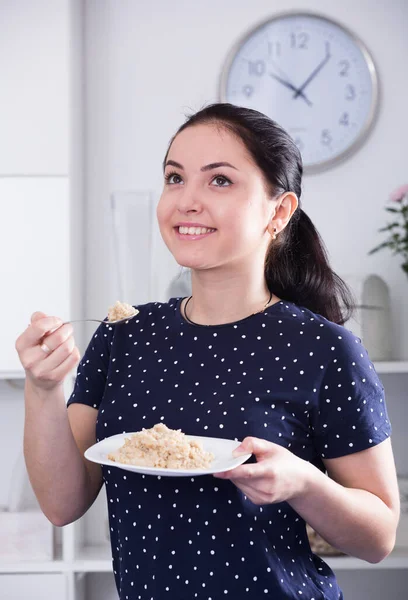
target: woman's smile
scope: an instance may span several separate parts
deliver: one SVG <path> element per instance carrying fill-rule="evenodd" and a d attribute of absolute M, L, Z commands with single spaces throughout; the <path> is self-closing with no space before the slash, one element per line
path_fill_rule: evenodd
<path fill-rule="evenodd" d="M 197 223 L 191 223 L 187 222 L 185 223 L 180 223 L 174 227 L 174 230 L 178 239 L 186 241 L 192 241 L 202 239 L 214 233 L 215 233 L 216 229 Z"/>

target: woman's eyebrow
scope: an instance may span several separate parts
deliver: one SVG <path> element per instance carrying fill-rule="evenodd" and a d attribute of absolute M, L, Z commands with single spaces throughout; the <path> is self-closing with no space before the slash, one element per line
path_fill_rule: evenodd
<path fill-rule="evenodd" d="M 227 162 L 215 162 L 217 163 L 212 163 L 201 167 L 201 171 L 205 172 L 206 171 L 219 168 L 220 167 L 229 167 L 238 170 L 238 169 L 229 163 Z M 184 168 L 181 164 L 177 162 L 172 160 L 168 160 L 166 163 L 165 167 L 168 166 L 174 166 L 182 170 L 184 170 Z"/>

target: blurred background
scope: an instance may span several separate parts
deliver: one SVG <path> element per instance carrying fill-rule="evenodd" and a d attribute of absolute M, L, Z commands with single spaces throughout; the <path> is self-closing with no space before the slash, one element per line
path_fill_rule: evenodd
<path fill-rule="evenodd" d="M 408 373 L 408 274 L 401 269 L 401 258 L 387 249 L 369 256 L 369 251 L 384 239 L 378 231 L 391 217 L 385 210 L 391 191 L 408 182 L 407 119 L 408 0 L 323 1 L 211 0 L 193 2 L 150 0 L 0 0 L 0 206 L 0 304 L 3 320 L 0 347 L 0 531 L 0 600 L 17 600 L 29 598 L 76 600 L 114 600 L 103 495 L 81 521 L 57 531 L 42 518 L 28 484 L 21 455 L 24 376 L 13 344 L 36 310 L 72 319 L 84 317 L 104 318 L 108 307 L 118 299 L 135 304 L 188 294 L 188 273 L 182 273 L 161 240 L 155 220 L 155 208 L 162 189 L 162 162 L 169 140 L 188 114 L 220 99 L 220 87 L 233 51 L 241 39 L 259 24 L 289 11 L 294 14 L 310 11 L 349 29 L 368 48 L 375 64 L 379 94 L 371 130 L 354 153 L 322 170 L 304 175 L 302 205 L 324 238 L 334 270 L 352 284 L 359 306 L 376 306 L 376 310 L 361 309 L 355 322 L 349 324 L 366 343 L 385 386 L 394 430 L 394 446 L 402 490 L 406 495 L 407 449 L 405 434 Z M 408 528 L 405 516 L 401 523 L 396 553 L 378 565 L 369 565 L 347 557 L 330 557 L 348 600 L 405 598 L 408 581 Z M 83 352 L 95 327 L 76 325 L 76 339 Z M 292 74 L 298 85 L 305 77 Z"/>

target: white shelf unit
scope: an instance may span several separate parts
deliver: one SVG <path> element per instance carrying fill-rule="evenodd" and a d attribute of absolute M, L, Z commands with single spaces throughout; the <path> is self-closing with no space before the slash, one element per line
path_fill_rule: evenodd
<path fill-rule="evenodd" d="M 374 564 L 352 557 L 344 556 L 324 557 L 325 562 L 336 572 L 342 570 L 355 570 L 400 569 L 408 569 L 408 547 L 404 548 L 400 548 L 396 547 L 390 555 L 380 563 Z"/>
<path fill-rule="evenodd" d="M 98 546 L 90 546 L 82 548 L 78 555 L 77 559 L 72 561 L 62 560 L 56 560 L 48 562 L 31 562 L 9 563 L 5 562 L 0 565 L 0 573 L 52 573 L 56 572 L 81 573 L 112 573 L 112 565 L 110 557 L 110 546 L 106 545 L 106 547 Z M 391 555 L 380 563 L 376 564 L 372 564 L 356 558 L 347 556 L 323 557 L 325 561 L 334 571 L 345 570 L 396 569 L 408 569 L 408 548 L 395 548 Z"/>
<path fill-rule="evenodd" d="M 408 361 L 403 360 L 401 361 L 377 361 L 373 363 L 377 373 L 381 374 L 385 374 L 408 373 Z"/>

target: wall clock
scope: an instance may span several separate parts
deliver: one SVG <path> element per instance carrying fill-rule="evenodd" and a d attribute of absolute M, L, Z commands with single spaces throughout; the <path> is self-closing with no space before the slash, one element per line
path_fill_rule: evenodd
<path fill-rule="evenodd" d="M 293 138 L 302 154 L 305 172 L 318 172 L 329 168 L 348 157 L 359 148 L 372 127 L 378 107 L 378 77 L 373 60 L 364 44 L 349 30 L 332 20 L 313 13 L 282 13 L 265 21 L 244 35 L 232 49 L 228 56 L 220 78 L 220 101 L 257 109 L 266 114 L 283 126 Z"/>

